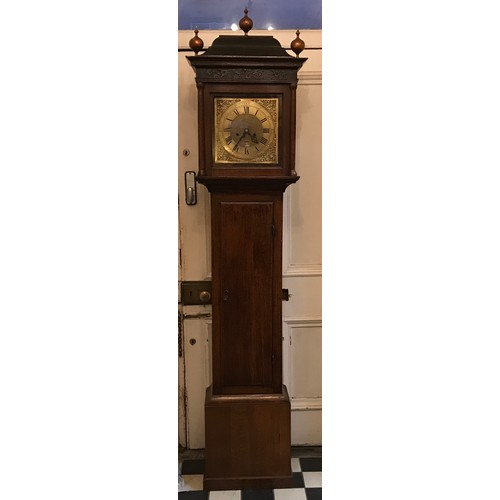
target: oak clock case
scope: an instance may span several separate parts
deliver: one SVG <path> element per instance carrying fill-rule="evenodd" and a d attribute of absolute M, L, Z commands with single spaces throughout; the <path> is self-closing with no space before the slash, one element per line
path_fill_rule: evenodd
<path fill-rule="evenodd" d="M 212 385 L 207 389 L 205 401 L 205 457 L 204 490 L 292 487 L 293 482 L 291 468 L 291 416 L 290 399 L 282 378 L 282 262 L 283 194 L 287 187 L 300 179 L 295 170 L 295 120 L 297 72 L 306 59 L 290 56 L 272 36 L 245 35 L 220 35 L 203 54 L 187 58 L 195 72 L 198 95 L 198 123 L 199 169 L 196 179 L 210 191 L 212 254 Z"/>

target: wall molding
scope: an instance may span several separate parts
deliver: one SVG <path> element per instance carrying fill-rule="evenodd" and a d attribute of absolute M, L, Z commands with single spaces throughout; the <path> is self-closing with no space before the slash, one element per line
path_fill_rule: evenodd
<path fill-rule="evenodd" d="M 283 277 L 303 277 L 318 276 L 322 276 L 322 264 L 287 264 L 287 265 L 283 273 Z"/>
<path fill-rule="evenodd" d="M 317 411 L 322 409 L 322 398 L 291 398 L 291 411 Z"/>
<path fill-rule="evenodd" d="M 287 317 L 283 318 L 283 323 L 286 323 L 288 325 L 294 325 L 307 326 L 309 325 L 322 326 L 322 316 L 303 316 L 301 317 Z"/>
<path fill-rule="evenodd" d="M 322 71 L 311 71 L 303 70 L 298 72 L 298 85 L 322 85 Z"/>

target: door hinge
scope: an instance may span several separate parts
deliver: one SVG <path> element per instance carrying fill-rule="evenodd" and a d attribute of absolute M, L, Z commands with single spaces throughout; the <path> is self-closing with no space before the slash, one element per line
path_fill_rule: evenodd
<path fill-rule="evenodd" d="M 182 314 L 179 310 L 178 315 L 178 354 L 179 358 L 182 358 L 183 354 L 183 348 L 182 343 L 183 345 L 182 338 Z"/>
<path fill-rule="evenodd" d="M 183 319 L 190 319 L 207 318 L 211 318 L 213 314 L 209 313 L 195 313 L 193 314 L 183 314 Z"/>

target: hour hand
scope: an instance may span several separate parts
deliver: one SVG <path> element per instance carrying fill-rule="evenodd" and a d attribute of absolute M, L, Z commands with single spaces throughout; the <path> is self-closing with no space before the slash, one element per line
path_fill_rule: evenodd
<path fill-rule="evenodd" d="M 235 147 L 237 147 L 243 138 L 246 134 L 242 134 L 241 136 L 236 143 Z"/>

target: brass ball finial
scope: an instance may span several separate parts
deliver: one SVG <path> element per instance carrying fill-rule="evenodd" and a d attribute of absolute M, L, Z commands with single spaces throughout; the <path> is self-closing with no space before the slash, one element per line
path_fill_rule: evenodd
<path fill-rule="evenodd" d="M 189 42 L 189 46 L 195 53 L 195 55 L 197 55 L 199 51 L 203 49 L 204 44 L 203 40 L 199 37 L 198 36 L 198 29 L 194 30 L 195 35 Z"/>
<path fill-rule="evenodd" d="M 296 55 L 296 57 L 299 57 L 300 52 L 304 51 L 305 45 L 304 41 L 300 39 L 299 34 L 300 36 L 300 32 L 298 29 L 296 32 L 296 38 L 291 42 L 290 46 L 292 50 Z"/>
<path fill-rule="evenodd" d="M 239 22 L 239 26 L 245 34 L 246 37 L 253 26 L 253 22 L 252 19 L 247 16 L 248 12 L 248 8 L 245 8 L 244 11 L 245 15 Z"/>

